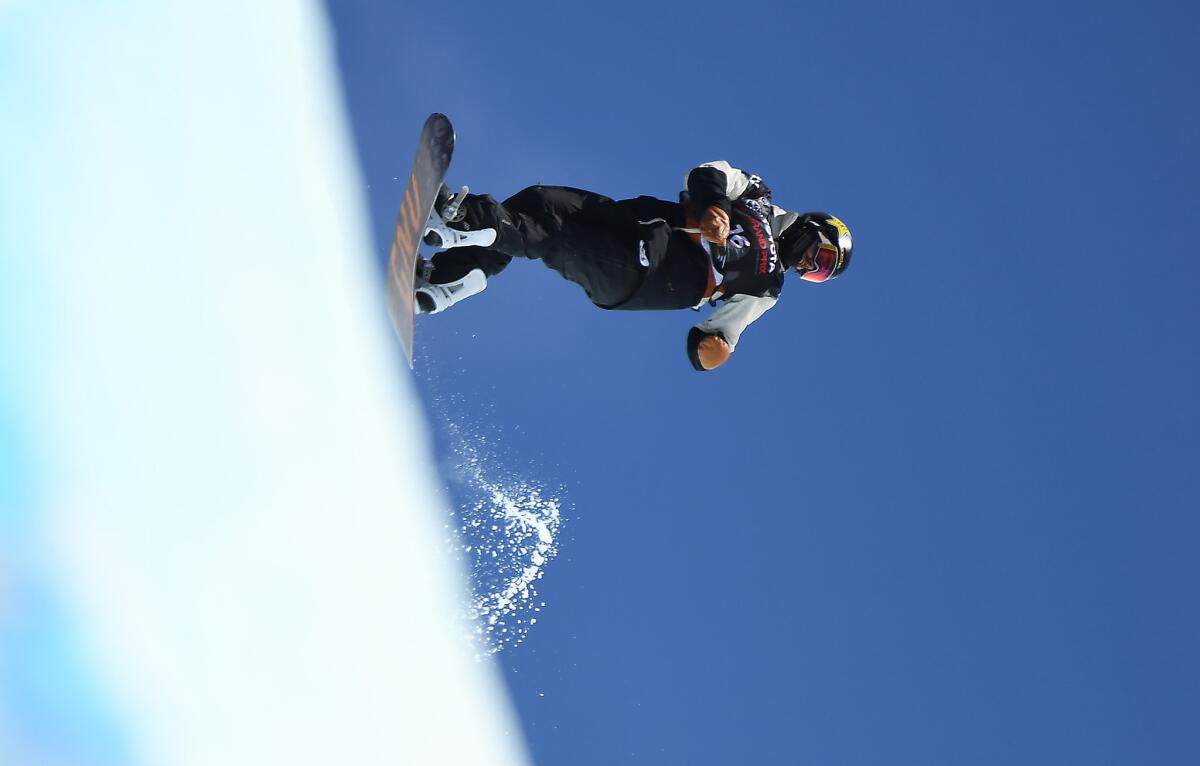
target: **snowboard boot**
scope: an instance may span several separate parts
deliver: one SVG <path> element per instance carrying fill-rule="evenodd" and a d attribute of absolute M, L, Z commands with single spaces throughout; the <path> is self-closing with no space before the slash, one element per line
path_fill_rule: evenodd
<path fill-rule="evenodd" d="M 440 313 L 456 303 L 481 292 L 486 288 L 487 278 L 482 269 L 475 268 L 458 280 L 443 284 L 438 284 L 428 281 L 427 277 L 421 273 L 424 269 L 419 267 L 417 276 L 415 293 L 417 313 L 426 314 Z"/>
<path fill-rule="evenodd" d="M 462 205 L 468 192 L 468 187 L 463 186 L 457 194 L 451 194 L 444 182 L 439 189 L 426 228 L 423 240 L 427 245 L 443 249 L 466 246 L 490 247 L 496 240 L 496 230 L 492 228 L 483 228 L 472 231 L 464 221 L 466 212 Z"/>

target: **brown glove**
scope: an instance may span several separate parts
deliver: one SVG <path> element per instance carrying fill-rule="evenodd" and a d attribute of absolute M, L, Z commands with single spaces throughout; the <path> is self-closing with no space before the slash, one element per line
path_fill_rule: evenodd
<path fill-rule="evenodd" d="M 717 335 L 710 335 L 701 340 L 697 349 L 697 355 L 701 365 L 707 370 L 715 369 L 727 361 L 733 350 L 727 342 Z"/>
<path fill-rule="evenodd" d="M 699 226 L 701 235 L 710 242 L 724 246 L 728 238 L 730 221 L 727 213 L 718 206 L 713 205 L 708 208 Z"/>

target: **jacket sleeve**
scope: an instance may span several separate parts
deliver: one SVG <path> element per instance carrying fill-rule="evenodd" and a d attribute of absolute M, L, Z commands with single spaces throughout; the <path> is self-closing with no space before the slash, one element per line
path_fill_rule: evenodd
<path fill-rule="evenodd" d="M 749 295 L 739 294 L 731 297 L 720 306 L 703 322 L 693 327 L 688 336 L 688 354 L 694 368 L 701 371 L 706 369 L 699 364 L 698 350 L 700 342 L 707 336 L 716 335 L 724 339 L 730 346 L 731 350 L 735 349 L 742 333 L 751 323 L 760 317 L 778 302 L 776 298 L 768 296 L 757 297 Z"/>
<path fill-rule="evenodd" d="M 703 164 L 691 170 L 684 182 L 689 197 L 698 214 L 715 204 L 729 213 L 732 201 L 744 197 L 756 197 L 765 195 L 770 193 L 759 177 L 733 167 L 726 161 L 716 161 Z"/>

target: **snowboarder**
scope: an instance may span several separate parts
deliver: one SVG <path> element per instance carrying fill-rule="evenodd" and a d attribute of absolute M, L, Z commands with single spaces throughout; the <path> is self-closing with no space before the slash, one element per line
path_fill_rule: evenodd
<path fill-rule="evenodd" d="M 690 329 L 686 353 L 696 370 L 711 370 L 726 362 L 747 326 L 777 303 L 787 270 L 794 269 L 804 281 L 819 283 L 839 276 L 848 266 L 852 252 L 852 234 L 838 218 L 823 212 L 796 214 L 772 205 L 770 191 L 758 176 L 748 174 L 721 160 L 697 166 L 688 175 L 678 203 L 645 196 L 621 201 L 570 187 L 531 186 L 500 203 L 489 196 L 466 194 L 453 197 L 443 187 L 427 227 L 426 242 L 442 248 L 417 277 L 416 299 L 420 313 L 438 313 L 486 288 L 487 279 L 503 270 L 514 257 L 537 259 L 582 287 L 594 304 L 604 309 L 661 310 L 722 304 L 705 320 Z"/>

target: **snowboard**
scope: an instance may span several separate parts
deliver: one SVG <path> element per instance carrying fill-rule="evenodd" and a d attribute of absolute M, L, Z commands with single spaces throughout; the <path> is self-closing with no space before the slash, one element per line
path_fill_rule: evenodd
<path fill-rule="evenodd" d="M 451 160 L 455 141 L 454 127 L 445 115 L 434 112 L 424 123 L 397 217 L 389 257 L 386 296 L 389 315 L 410 367 L 413 363 L 415 299 L 415 269 L 421 241 L 439 188 L 443 182 Z"/>

